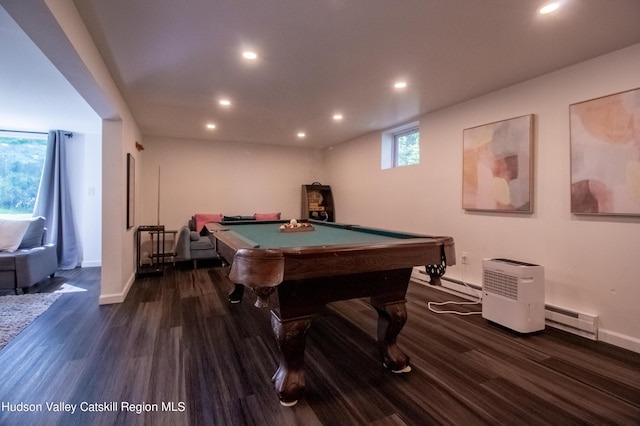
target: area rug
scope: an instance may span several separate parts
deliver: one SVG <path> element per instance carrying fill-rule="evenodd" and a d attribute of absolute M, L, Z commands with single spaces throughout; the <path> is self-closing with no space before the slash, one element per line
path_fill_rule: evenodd
<path fill-rule="evenodd" d="M 58 293 L 34 293 L 36 294 L 14 295 L 9 295 L 0 297 L 0 350 L 43 313 L 62 295 Z"/>

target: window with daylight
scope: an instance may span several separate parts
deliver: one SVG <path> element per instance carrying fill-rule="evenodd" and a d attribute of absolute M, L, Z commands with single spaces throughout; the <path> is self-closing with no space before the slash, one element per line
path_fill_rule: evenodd
<path fill-rule="evenodd" d="M 47 146 L 47 134 L 0 131 L 0 215 L 29 215 L 33 214 L 34 207 L 43 169 Z"/>
<path fill-rule="evenodd" d="M 410 165 L 415 164 L 419 164 L 420 157 L 419 148 L 419 130 L 415 128 L 392 135 L 394 140 L 394 167 Z"/>
<path fill-rule="evenodd" d="M 411 123 L 382 133 L 382 161 L 381 168 L 385 169 L 410 165 L 419 164 L 420 160 L 420 143 L 418 123 Z"/>

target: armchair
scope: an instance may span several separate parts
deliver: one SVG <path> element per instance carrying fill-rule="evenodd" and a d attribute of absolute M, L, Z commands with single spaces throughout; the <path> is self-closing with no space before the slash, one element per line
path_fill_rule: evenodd
<path fill-rule="evenodd" d="M 46 230 L 43 217 L 36 217 L 31 219 L 19 245 L 15 250 L 0 251 L 0 289 L 13 289 L 17 295 L 20 288 L 24 293 L 28 293 L 30 287 L 47 277 L 53 278 L 58 268 L 58 261 L 56 248 L 55 244 L 45 244 Z"/>

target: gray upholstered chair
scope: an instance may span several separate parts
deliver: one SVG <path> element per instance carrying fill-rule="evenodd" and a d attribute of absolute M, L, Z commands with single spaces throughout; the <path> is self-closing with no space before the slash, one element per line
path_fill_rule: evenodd
<path fill-rule="evenodd" d="M 55 244 L 45 244 L 46 229 L 44 225 L 45 220 L 42 216 L 32 218 L 19 246 L 16 251 L 10 252 L 4 251 L 0 253 L 0 289 L 13 289 L 17 295 L 20 288 L 24 293 L 28 293 L 30 287 L 47 277 L 53 277 L 58 268 L 58 260 Z"/>

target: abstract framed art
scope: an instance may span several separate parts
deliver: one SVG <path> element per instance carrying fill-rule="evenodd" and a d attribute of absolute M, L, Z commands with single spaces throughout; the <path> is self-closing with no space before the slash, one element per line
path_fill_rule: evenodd
<path fill-rule="evenodd" d="M 570 105 L 571 180 L 571 213 L 578 214 L 640 216 L 640 88 Z"/>
<path fill-rule="evenodd" d="M 463 130 L 463 190 L 462 201 L 463 209 L 470 210 L 503 212 L 532 213 L 533 205 L 533 125 L 534 115 L 530 114 Z"/>

